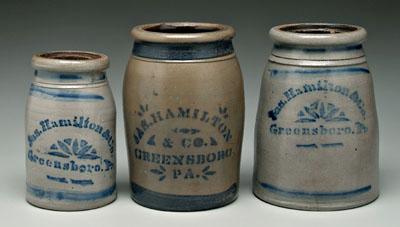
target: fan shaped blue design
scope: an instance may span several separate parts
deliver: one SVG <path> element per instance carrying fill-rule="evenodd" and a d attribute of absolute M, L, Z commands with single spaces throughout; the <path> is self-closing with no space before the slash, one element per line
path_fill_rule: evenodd
<path fill-rule="evenodd" d="M 58 157 L 65 158 L 69 158 L 72 156 L 76 157 L 79 159 L 93 160 L 101 158 L 97 155 L 97 153 L 96 149 L 85 140 L 83 139 L 79 140 L 79 139 L 66 138 L 68 139 L 61 140 L 57 140 L 57 142 L 51 145 L 50 149 L 47 153 L 47 154 Z"/>
<path fill-rule="evenodd" d="M 315 122 L 319 119 L 322 119 L 327 122 L 336 122 L 351 121 L 347 118 L 346 114 L 333 104 L 332 103 L 322 102 L 319 99 L 308 106 L 304 106 L 304 108 L 298 112 L 297 117 L 298 115 L 298 119 L 294 122 L 300 123 L 304 123 Z"/>

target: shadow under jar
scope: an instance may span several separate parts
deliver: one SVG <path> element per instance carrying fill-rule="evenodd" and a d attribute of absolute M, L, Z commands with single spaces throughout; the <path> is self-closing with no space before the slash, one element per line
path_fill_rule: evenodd
<path fill-rule="evenodd" d="M 231 42 L 235 32 L 231 26 L 203 23 L 161 23 L 136 26 L 131 32 L 135 40 L 132 55 L 127 66 L 124 84 L 124 109 L 132 194 L 133 200 L 144 206 L 160 210 L 181 211 L 192 211 L 209 209 L 223 206 L 234 201 L 237 197 L 244 114 L 244 104 L 243 83 L 240 68 Z"/>
<path fill-rule="evenodd" d="M 356 207 L 369 203 L 378 197 L 378 126 L 373 87 L 373 83 L 363 50 L 362 43 L 366 36 L 366 31 L 359 26 L 335 24 L 305 24 L 278 25 L 270 30 L 270 36 L 275 41 L 262 82 L 255 132 L 255 164 L 253 184 L 254 194 L 260 199 L 273 204 L 289 208 L 309 210 L 338 210 Z"/>
<path fill-rule="evenodd" d="M 26 111 L 26 177 L 27 185 L 26 198 L 29 203 L 39 207 L 48 209 L 70 211 L 91 209 L 101 207 L 116 200 L 115 167 L 115 106 L 113 97 L 106 78 L 106 70 L 109 64 L 108 57 L 102 54 L 77 51 L 60 51 L 33 55 L 32 64 L 35 69 L 33 82 L 31 86 Z"/>

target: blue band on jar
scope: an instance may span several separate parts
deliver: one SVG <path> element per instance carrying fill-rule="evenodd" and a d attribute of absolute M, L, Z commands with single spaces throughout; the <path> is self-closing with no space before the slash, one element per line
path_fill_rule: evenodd
<path fill-rule="evenodd" d="M 102 82 L 106 81 L 106 74 L 105 72 L 83 73 L 74 73 L 58 72 L 54 72 L 43 70 L 34 70 L 34 76 L 44 82 L 52 83 L 67 84 L 89 84 Z"/>
<path fill-rule="evenodd" d="M 236 199 L 237 195 L 237 186 L 238 185 L 234 184 L 225 191 L 219 193 L 208 195 L 178 195 L 162 193 L 156 192 L 145 188 L 137 184 L 132 182 L 131 184 L 132 194 L 132 199 L 138 203 L 144 206 L 155 209 L 174 211 L 188 211 L 205 210 L 220 207 L 232 202 Z"/>
<path fill-rule="evenodd" d="M 349 51 L 361 50 L 363 49 L 362 44 L 359 44 L 347 46 L 329 47 L 313 47 L 315 48 L 309 47 L 303 47 L 295 46 L 280 44 L 274 44 L 273 48 L 276 49 L 280 50 L 295 51 L 302 51 L 308 53 L 321 53 L 330 52 Z"/>
<path fill-rule="evenodd" d="M 322 74 L 334 75 L 341 74 L 369 74 L 370 72 L 368 68 L 362 67 L 337 67 L 333 68 L 323 68 L 301 69 L 289 70 L 273 69 L 269 70 L 271 74 L 271 76 L 286 75 L 315 75 L 319 76 Z"/>
<path fill-rule="evenodd" d="M 132 52 L 135 56 L 146 58 L 164 60 L 195 60 L 213 58 L 224 56 L 234 53 L 233 45 L 231 40 L 224 40 L 220 41 L 211 42 L 203 43 L 163 43 L 141 42 L 135 42 Z"/>
<path fill-rule="evenodd" d="M 267 183 L 263 182 L 259 182 L 260 186 L 265 189 L 276 194 L 278 194 L 282 196 L 291 197 L 303 197 L 324 198 L 328 198 L 347 197 L 356 196 L 371 191 L 372 187 L 373 186 L 369 185 L 362 187 L 345 191 L 328 191 L 324 192 L 314 191 L 313 192 L 297 190 L 291 190 L 283 189 Z"/>
<path fill-rule="evenodd" d="M 104 100 L 105 98 L 101 95 L 93 93 L 89 93 L 83 92 L 77 89 L 65 89 L 49 88 L 38 86 L 32 84 L 30 88 L 30 92 L 29 95 L 46 99 L 49 99 L 61 101 L 95 101 Z"/>
<path fill-rule="evenodd" d="M 116 184 L 114 184 L 110 187 L 100 191 L 94 192 L 77 192 L 73 191 L 55 190 L 48 190 L 35 186 L 27 184 L 27 188 L 26 189 L 29 194 L 35 197 L 42 199 L 56 200 L 60 201 L 64 200 L 71 201 L 87 201 L 100 199 L 113 195 L 116 189 Z"/>

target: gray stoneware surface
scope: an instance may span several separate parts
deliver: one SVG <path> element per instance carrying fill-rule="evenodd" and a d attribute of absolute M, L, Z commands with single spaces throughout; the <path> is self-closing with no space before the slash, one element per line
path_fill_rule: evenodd
<path fill-rule="evenodd" d="M 27 189 L 26 198 L 29 203 L 42 208 L 69 211 L 90 209 L 103 206 L 115 200 L 116 196 L 116 189 L 115 180 L 116 174 L 115 151 L 115 116 L 116 112 L 113 97 L 106 78 L 105 71 L 109 64 L 107 56 L 100 54 L 88 52 L 68 51 L 62 51 L 33 55 L 32 64 L 35 69 L 34 78 L 30 90 L 26 111 L 26 184 Z"/>
<path fill-rule="evenodd" d="M 124 111 L 132 193 L 132 198 L 141 205 L 162 210 L 189 211 L 210 209 L 226 205 L 236 199 L 238 190 L 241 147 L 243 134 L 244 108 L 243 81 L 238 61 L 232 47 L 233 28 L 225 25 L 201 23 L 163 23 L 137 26 L 131 31 L 135 40 L 134 49 L 126 70 L 124 85 Z"/>
<path fill-rule="evenodd" d="M 270 34 L 275 43 L 266 68 L 262 81 L 255 133 L 255 161 L 253 185 L 254 194 L 262 200 L 277 205 L 296 209 L 313 210 L 340 210 L 364 205 L 376 199 L 379 193 L 378 182 L 378 126 L 372 78 L 368 68 L 362 45 L 367 32 L 359 26 L 331 24 L 290 24 L 272 28 Z"/>

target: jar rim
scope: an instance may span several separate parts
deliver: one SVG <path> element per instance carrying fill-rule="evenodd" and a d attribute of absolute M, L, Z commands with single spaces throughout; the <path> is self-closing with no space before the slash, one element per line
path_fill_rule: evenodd
<path fill-rule="evenodd" d="M 32 60 L 32 64 L 33 68 L 41 70 L 53 71 L 66 72 L 76 72 L 80 73 L 91 72 L 98 72 L 103 71 L 108 68 L 109 64 L 109 60 L 108 56 L 100 53 L 86 51 L 64 50 L 59 51 L 55 51 L 38 53 L 33 55 Z"/>
<path fill-rule="evenodd" d="M 292 45 L 317 46 L 322 46 L 341 45 L 362 43 L 365 39 L 367 34 L 366 30 L 363 27 L 355 25 L 332 23 L 295 23 L 289 24 L 279 25 L 271 28 L 269 32 L 270 36 L 275 42 L 280 43 Z"/>
<path fill-rule="evenodd" d="M 226 25 L 213 23 L 191 22 L 165 22 L 161 23 L 145 24 L 136 26 L 131 30 L 131 34 L 136 41 L 148 42 L 161 43 L 202 43 L 218 41 L 223 40 L 230 40 L 235 36 L 235 32 L 232 26 Z"/>

